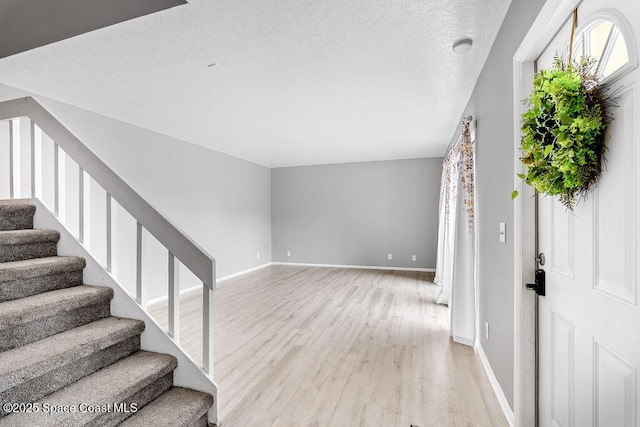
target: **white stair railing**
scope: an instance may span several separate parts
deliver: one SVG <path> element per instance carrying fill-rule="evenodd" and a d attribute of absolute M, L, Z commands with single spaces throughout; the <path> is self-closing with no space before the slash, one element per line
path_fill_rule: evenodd
<path fill-rule="evenodd" d="M 213 338 L 212 321 L 213 293 L 216 283 L 215 260 L 210 255 L 146 201 L 89 149 L 68 129 L 31 96 L 0 102 L 0 121 L 6 124 L 0 127 L 0 142 L 4 139 L 8 146 L 7 164 L 0 165 L 0 183 L 4 182 L 9 198 L 24 197 L 35 198 L 38 172 L 36 163 L 43 160 L 36 158 L 35 140 L 36 130 L 40 130 L 53 141 L 53 208 L 55 216 L 60 217 L 61 208 L 60 201 L 61 185 L 60 154 L 64 153 L 78 165 L 77 212 L 77 238 L 82 243 L 85 238 L 85 175 L 93 179 L 106 192 L 106 260 L 104 268 L 111 273 L 113 256 L 112 229 L 113 199 L 136 220 L 136 275 L 135 299 L 144 309 L 146 291 L 143 279 L 143 231 L 147 231 L 166 248 L 168 255 L 168 335 L 179 345 L 180 292 L 179 275 L 180 263 L 193 273 L 202 284 L 203 293 L 202 310 L 203 328 L 202 345 L 202 369 L 213 379 Z M 19 131 L 16 126 L 24 129 L 29 138 L 15 138 Z M 0 161 L 4 161 L 4 155 L 0 153 Z M 24 194 L 24 189 L 31 194 Z"/>

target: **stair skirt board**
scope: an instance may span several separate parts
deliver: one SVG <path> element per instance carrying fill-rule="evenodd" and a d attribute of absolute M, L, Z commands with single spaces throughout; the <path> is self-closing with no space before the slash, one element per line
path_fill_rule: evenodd
<path fill-rule="evenodd" d="M 83 284 L 83 272 L 87 262 L 81 257 L 58 257 L 57 248 L 60 232 L 33 229 L 36 206 L 16 201 L 0 201 L 0 401 L 31 403 L 40 408 L 62 405 L 74 406 L 75 412 L 43 413 L 8 412 L 8 408 L 0 408 L 0 426 L 82 426 L 87 425 L 114 426 L 126 421 L 127 426 L 161 425 L 172 426 L 208 426 L 208 413 L 214 402 L 210 394 L 173 386 L 177 359 L 169 355 L 141 350 L 141 335 L 145 328 L 144 321 L 112 317 L 110 305 L 115 291 L 109 287 L 88 286 Z M 107 412 L 79 410 L 81 404 L 109 407 Z"/>

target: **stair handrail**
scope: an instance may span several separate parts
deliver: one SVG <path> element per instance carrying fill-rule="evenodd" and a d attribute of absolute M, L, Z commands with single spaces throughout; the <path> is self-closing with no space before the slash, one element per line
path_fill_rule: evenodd
<path fill-rule="evenodd" d="M 213 376 L 213 350 L 211 322 L 213 294 L 216 284 L 216 266 L 215 259 L 135 191 L 84 144 L 63 124 L 41 104 L 31 96 L 0 102 L 0 120 L 7 120 L 27 116 L 72 159 L 80 166 L 81 176 L 83 170 L 107 192 L 107 198 L 112 197 L 138 222 L 138 246 L 142 238 L 142 227 L 148 230 L 169 252 L 169 268 L 175 273 L 176 265 L 172 262 L 174 256 L 197 277 L 203 284 L 203 369 L 209 376 Z M 171 302 L 179 296 L 179 286 L 174 283 L 170 273 L 169 305 L 170 317 L 169 334 L 176 339 L 179 331 Z M 140 266 L 142 249 L 138 248 L 137 300 L 142 306 Z M 32 167 L 32 194 L 34 191 L 34 171 Z M 32 150 L 31 154 L 33 163 L 34 154 Z"/>

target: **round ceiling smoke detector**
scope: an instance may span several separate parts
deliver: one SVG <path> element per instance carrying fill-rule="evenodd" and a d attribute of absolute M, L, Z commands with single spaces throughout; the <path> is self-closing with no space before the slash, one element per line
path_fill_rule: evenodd
<path fill-rule="evenodd" d="M 452 48 L 455 53 L 462 54 L 467 52 L 472 48 L 473 44 L 473 40 L 469 38 L 464 38 L 466 39 L 461 39 L 455 42 L 454 43 Z"/>

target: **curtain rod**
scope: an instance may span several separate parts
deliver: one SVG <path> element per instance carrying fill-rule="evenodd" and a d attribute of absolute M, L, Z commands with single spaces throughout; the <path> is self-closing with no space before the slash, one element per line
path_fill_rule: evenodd
<path fill-rule="evenodd" d="M 458 145 L 459 141 L 461 141 L 461 128 L 462 122 L 466 123 L 468 126 L 474 119 L 473 115 L 468 115 L 463 117 L 460 124 L 456 127 L 456 131 L 453 135 L 459 135 L 460 133 L 460 136 L 450 143 L 445 152 L 442 158 L 446 158 L 449 153 L 451 149 Z M 471 142 L 474 143 L 475 141 Z"/>

